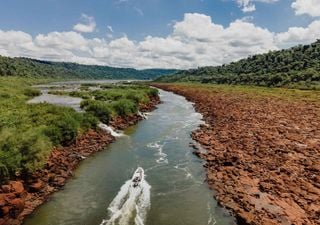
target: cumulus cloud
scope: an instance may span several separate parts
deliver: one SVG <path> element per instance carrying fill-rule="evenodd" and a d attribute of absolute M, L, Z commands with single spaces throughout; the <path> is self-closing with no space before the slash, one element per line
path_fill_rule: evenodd
<path fill-rule="evenodd" d="M 49 60 L 75 62 L 85 64 L 92 64 L 122 67 L 147 68 L 178 68 L 182 69 L 193 68 L 200 66 L 219 65 L 243 58 L 254 54 L 266 52 L 280 48 L 294 45 L 298 43 L 308 43 L 316 40 L 320 35 L 320 21 L 315 21 L 305 28 L 294 27 L 285 32 L 276 34 L 266 29 L 257 26 L 248 20 L 243 19 L 234 21 L 225 27 L 212 21 L 211 17 L 203 14 L 191 13 L 187 13 L 181 21 L 174 22 L 171 34 L 165 37 L 147 36 L 141 41 L 130 40 L 127 36 L 112 39 L 96 38 L 86 38 L 80 33 L 74 31 L 64 32 L 53 32 L 45 34 L 40 34 L 34 37 L 27 33 L 19 31 L 4 31 L 0 30 L 0 54 L 10 56 L 21 56 Z M 111 32 L 111 26 L 108 31 Z"/>
<path fill-rule="evenodd" d="M 252 12 L 256 10 L 255 2 L 259 2 L 270 3 L 276 2 L 279 0 L 235 0 L 243 12 L 247 13 L 248 12 Z"/>
<path fill-rule="evenodd" d="M 307 14 L 314 17 L 319 16 L 320 16 L 320 1 L 318 0 L 296 0 L 292 3 L 291 7 L 295 10 L 295 14 L 298 15 Z"/>
<path fill-rule="evenodd" d="M 85 14 L 82 14 L 81 19 L 83 22 L 84 23 L 79 23 L 75 25 L 74 25 L 73 29 L 78 32 L 89 33 L 93 32 L 94 31 L 96 27 L 96 23 L 94 17 L 89 16 Z"/>
<path fill-rule="evenodd" d="M 276 38 L 279 45 L 284 47 L 291 46 L 299 44 L 304 44 L 312 42 L 318 39 L 320 39 L 320 20 L 315 20 L 317 21 L 314 21 L 306 27 L 293 27 L 289 28 L 287 32 L 285 32 L 277 34 Z"/>

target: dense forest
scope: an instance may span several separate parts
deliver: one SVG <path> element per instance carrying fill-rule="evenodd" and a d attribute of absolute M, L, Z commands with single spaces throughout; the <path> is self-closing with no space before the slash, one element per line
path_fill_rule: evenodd
<path fill-rule="evenodd" d="M 176 71 L 174 70 L 156 69 L 138 70 L 130 68 L 118 68 L 105 66 L 89 65 L 83 65 L 74 63 L 58 62 L 54 62 L 44 61 L 26 58 L 14 58 L 4 57 L 0 56 L 0 76 L 16 76 L 25 77 L 48 78 L 78 79 L 154 79 L 160 76 L 174 73 Z"/>
<path fill-rule="evenodd" d="M 277 51 L 272 51 L 268 53 L 250 56 L 250 57 L 225 65 L 210 67 L 205 67 L 178 72 L 173 75 L 160 77 L 155 81 L 164 82 L 195 82 L 221 84 L 241 84 L 274 87 L 283 87 L 307 89 L 318 89 L 320 86 L 320 40 L 319 40 L 309 45 L 301 45 L 288 49 Z"/>

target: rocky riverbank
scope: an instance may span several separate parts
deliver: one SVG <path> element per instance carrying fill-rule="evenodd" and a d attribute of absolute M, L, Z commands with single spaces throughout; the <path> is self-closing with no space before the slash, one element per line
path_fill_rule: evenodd
<path fill-rule="evenodd" d="M 301 225 L 305 224 L 311 225 L 320 224 L 320 107 L 319 100 L 285 98 L 275 95 L 249 93 L 245 91 L 231 92 L 198 85 L 180 85 L 158 84 L 154 86 L 185 96 L 189 100 L 195 103 L 196 110 L 204 115 L 206 123 L 193 133 L 192 137 L 202 145 L 206 152 L 196 150 L 195 154 L 207 161 L 204 166 L 207 172 L 207 180 L 210 186 L 214 191 L 215 197 L 221 205 L 232 211 L 238 219 L 239 224 L 259 225 L 263 224 Z"/>
<path fill-rule="evenodd" d="M 73 172 L 81 161 L 93 154 L 104 149 L 108 145 L 116 139 L 109 133 L 98 129 L 96 130 L 90 130 L 77 139 L 76 141 L 68 146 L 53 149 L 44 168 L 25 178 L 20 177 L 15 180 L 9 181 L 8 184 L 0 186 L 0 225 L 17 225 L 21 224 L 26 216 L 32 213 L 34 209 L 46 201 L 47 201 L 51 194 L 61 189 L 73 174 Z M 135 124 L 144 118 L 139 115 L 133 115 L 124 118 L 120 117 L 114 118 L 110 123 L 110 125 L 117 129 L 124 129 Z M 141 112 L 153 111 L 160 102 L 159 97 L 154 97 L 148 104 L 144 104 L 139 106 Z"/>

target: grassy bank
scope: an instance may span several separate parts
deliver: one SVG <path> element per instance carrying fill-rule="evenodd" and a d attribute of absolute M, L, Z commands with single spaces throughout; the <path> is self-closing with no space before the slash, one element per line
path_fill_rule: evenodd
<path fill-rule="evenodd" d="M 92 128 L 96 128 L 98 121 L 108 123 L 112 117 L 129 115 L 138 112 L 138 105 L 149 101 L 149 97 L 158 93 L 149 88 L 136 86 L 126 88 L 120 87 L 114 88 L 110 86 L 106 89 L 95 91 L 83 91 L 69 93 L 74 96 L 80 96 L 86 98 L 81 105 L 85 112 L 79 113 L 72 109 L 67 107 L 56 106 L 44 103 L 38 104 L 27 104 L 27 101 L 35 96 L 40 95 L 39 91 L 30 86 L 38 83 L 48 82 L 48 80 L 37 80 L 28 78 L 4 77 L 0 77 L 0 180 L 0 184 L 11 178 L 17 176 L 23 176 L 43 167 L 53 147 L 61 145 L 67 145 L 72 142 L 81 134 Z"/>

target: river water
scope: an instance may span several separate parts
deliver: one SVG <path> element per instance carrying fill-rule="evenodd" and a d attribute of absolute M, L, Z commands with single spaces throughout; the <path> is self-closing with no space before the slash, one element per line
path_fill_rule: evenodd
<path fill-rule="evenodd" d="M 202 161 L 192 154 L 192 150 L 188 143 L 193 142 L 190 136 L 191 131 L 196 129 L 202 122 L 202 116 L 195 112 L 192 104 L 180 96 L 168 92 L 160 91 L 163 103 L 144 120 L 135 126 L 126 130 L 124 136 L 118 138 L 116 142 L 108 146 L 106 150 L 98 153 L 82 162 L 75 172 L 75 176 L 67 183 L 63 190 L 53 194 L 51 200 L 40 207 L 25 221 L 24 225 L 99 225 L 118 224 L 123 225 L 130 224 L 161 225 L 209 225 L 218 224 L 224 225 L 235 224 L 233 218 L 220 208 L 212 197 L 213 193 L 204 181 L 205 177 Z M 130 180 L 137 167 L 143 167 L 146 175 L 142 185 L 135 189 L 130 188 Z"/>

